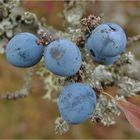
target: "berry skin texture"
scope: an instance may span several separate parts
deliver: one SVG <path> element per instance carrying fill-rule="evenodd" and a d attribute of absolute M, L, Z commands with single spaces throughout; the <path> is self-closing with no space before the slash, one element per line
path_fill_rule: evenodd
<path fill-rule="evenodd" d="M 120 55 L 113 57 L 109 57 L 98 55 L 96 55 L 96 58 L 93 54 L 92 56 L 93 60 L 97 63 L 99 64 L 108 65 L 112 64 L 116 61 L 118 60 L 119 56 Z M 91 53 L 92 53 L 92 52 L 91 51 Z"/>
<path fill-rule="evenodd" d="M 117 56 L 124 51 L 124 50 L 126 46 L 127 38 L 126 40 L 126 35 L 124 31 L 119 25 L 112 23 L 103 23 L 95 28 L 91 33 L 91 34 L 87 40 L 86 45 L 86 47 L 89 52 L 92 56 L 94 54 L 93 58 L 97 56 L 113 57 Z M 90 52 L 92 51 L 93 53 Z"/>
<path fill-rule="evenodd" d="M 30 33 L 24 32 L 25 33 L 20 33 L 14 36 L 9 42 L 6 48 L 6 57 L 8 62 L 13 65 L 17 67 L 26 68 L 33 66 L 39 62 L 42 57 L 43 53 L 43 51 L 44 47 L 41 45 L 37 45 L 36 41 L 39 39 L 34 35 Z"/>
<path fill-rule="evenodd" d="M 45 49 L 44 53 L 44 57 L 45 67 L 46 67 L 53 73 L 57 75 L 65 77 L 67 76 L 71 76 L 76 74 L 80 68 L 82 63 L 82 58 L 81 53 L 78 47 L 72 42 L 66 39 L 59 39 L 50 43 Z"/>
<path fill-rule="evenodd" d="M 88 119 L 93 112 L 94 112 L 96 103 L 96 95 L 94 90 L 89 86 L 85 84 L 79 83 L 74 83 L 64 87 L 59 97 L 58 105 L 59 111 L 64 120 L 71 124 L 79 124 L 83 122 Z"/>

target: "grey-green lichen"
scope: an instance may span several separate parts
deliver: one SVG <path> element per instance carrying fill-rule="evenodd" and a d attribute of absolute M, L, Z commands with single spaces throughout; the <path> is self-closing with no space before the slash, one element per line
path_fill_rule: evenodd
<path fill-rule="evenodd" d="M 91 121 L 101 123 L 105 125 L 106 126 L 113 125 L 115 122 L 115 118 L 113 118 L 117 115 L 118 116 L 120 115 L 120 111 L 116 106 L 115 102 L 114 101 L 109 99 L 104 95 L 100 94 L 95 110 L 92 116 L 91 117 Z"/>
<path fill-rule="evenodd" d="M 118 96 L 122 96 L 127 97 L 133 96 L 137 94 L 140 94 L 140 81 L 131 79 L 132 78 L 126 77 L 122 77 L 118 82 L 118 84 L 117 84 L 119 88 L 118 92 Z"/>
<path fill-rule="evenodd" d="M 111 85 L 113 82 L 114 84 L 113 74 L 109 71 L 107 71 L 105 66 L 101 65 L 100 65 L 96 67 L 93 72 L 94 79 L 98 81 L 104 85 L 104 86 Z"/>
<path fill-rule="evenodd" d="M 55 121 L 55 130 L 56 134 L 61 134 L 61 135 L 67 132 L 68 130 L 69 132 L 69 124 L 61 117 L 57 117 Z"/>
<path fill-rule="evenodd" d="M 42 23 L 38 20 L 36 15 L 33 13 L 25 11 L 21 6 L 21 4 L 20 0 L 1 0 L 0 3 L 0 53 L 4 53 L 4 49 L 6 45 L 6 44 L 11 37 L 16 34 L 20 32 L 30 32 L 37 33 L 37 32 L 41 27 L 42 29 Z"/>
<path fill-rule="evenodd" d="M 77 26 L 79 26 L 79 22 L 85 12 L 86 8 L 86 4 L 88 4 L 81 1 L 78 1 L 72 0 L 70 1 L 67 3 L 67 1 L 64 5 L 63 16 L 65 20 L 64 19 L 65 23 L 64 24 L 69 26 L 73 26 L 75 28 Z"/>
<path fill-rule="evenodd" d="M 62 88 L 60 84 L 59 83 L 60 79 L 61 81 L 60 77 L 53 74 L 47 70 L 45 70 L 47 69 L 43 67 L 39 67 L 41 68 L 36 72 L 40 77 L 43 81 L 44 83 L 44 88 L 46 92 L 43 98 L 49 100 L 56 102 L 57 102 L 58 96 L 59 95 L 58 92 Z M 53 95 L 55 96 L 52 96 Z"/>

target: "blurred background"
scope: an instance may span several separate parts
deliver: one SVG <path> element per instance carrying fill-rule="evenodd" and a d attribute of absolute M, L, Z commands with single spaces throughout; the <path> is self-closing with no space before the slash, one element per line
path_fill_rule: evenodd
<path fill-rule="evenodd" d="M 102 138 L 111 139 L 116 138 L 121 139 L 140 138 L 140 134 L 135 131 L 129 124 L 122 113 L 121 117 L 117 117 L 117 122 L 114 126 L 106 127 L 101 124 L 94 124 L 88 121 L 80 125 L 71 126 L 70 131 L 65 134 L 61 135 L 56 135 L 54 129 L 55 127 L 54 122 L 57 116 L 59 115 L 56 103 L 51 102 L 43 99 L 42 98 L 44 94 L 43 83 L 36 74 L 33 78 L 32 92 L 28 97 L 16 101 L 12 101 L 0 100 L 0 138 L 48 138 L 68 138 L 75 139 Z M 88 9 L 84 16 L 91 14 L 99 15 L 100 14 L 104 14 L 104 21 L 115 22 L 119 24 L 123 27 L 126 32 L 127 36 L 131 36 L 135 35 L 140 34 L 140 2 L 132 0 L 123 2 L 119 1 L 100 1 L 90 2 L 87 9 Z M 52 25 L 57 29 L 63 30 L 62 21 L 60 14 L 63 9 L 63 1 L 32 1 L 28 0 L 22 2 L 23 7 L 28 11 L 34 12 L 39 18 L 44 17 L 48 25 Z M 24 81 L 23 80 L 26 70 L 13 67 L 6 62 L 5 56 L 0 56 L 0 94 L 4 93 L 8 91 L 13 91 L 21 87 Z M 140 59 L 139 43 L 136 44 L 127 49 L 131 51 L 135 54 L 137 59 Z M 140 105 L 140 100 L 138 96 L 131 99 L 131 101 L 136 103 L 136 104 Z M 110 92 L 114 92 L 112 88 Z"/>

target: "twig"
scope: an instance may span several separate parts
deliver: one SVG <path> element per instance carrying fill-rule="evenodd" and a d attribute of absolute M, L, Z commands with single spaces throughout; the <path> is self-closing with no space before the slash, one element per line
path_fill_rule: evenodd
<path fill-rule="evenodd" d="M 23 98 L 27 96 L 28 96 L 30 90 L 32 85 L 32 80 L 33 72 L 33 68 L 30 68 L 27 73 L 24 80 L 25 82 L 25 83 L 21 89 L 16 91 L 12 93 L 10 92 L 5 93 L 7 94 L 1 95 L 1 99 L 5 99 L 12 100 Z"/>
<path fill-rule="evenodd" d="M 114 100 L 114 97 L 107 93 L 103 91 L 101 92 L 106 95 L 112 99 Z"/>
<path fill-rule="evenodd" d="M 127 44 L 128 46 L 132 45 L 132 44 L 137 42 L 140 41 L 140 35 L 136 35 L 132 37 L 128 37 L 128 41 Z"/>

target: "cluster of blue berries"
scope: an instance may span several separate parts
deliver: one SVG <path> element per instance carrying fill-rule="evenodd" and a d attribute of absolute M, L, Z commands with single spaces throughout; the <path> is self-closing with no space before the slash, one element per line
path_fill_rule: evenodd
<path fill-rule="evenodd" d="M 82 56 L 80 51 L 78 47 L 72 42 L 66 39 L 57 39 L 48 43 L 47 48 L 42 45 L 37 43 L 38 38 L 34 35 L 30 33 L 25 33 L 18 34 L 11 39 L 8 44 L 6 50 L 6 56 L 9 63 L 17 67 L 27 68 L 35 65 L 40 61 L 43 56 L 44 58 L 44 65 L 53 73 L 60 76 L 66 77 L 75 75 L 81 67 L 82 61 Z M 106 65 L 114 63 L 118 58 L 119 54 L 123 52 L 126 46 L 126 36 L 124 31 L 119 25 L 111 23 L 103 23 L 95 28 L 91 33 L 88 38 L 85 45 L 87 50 L 91 55 L 94 61 L 98 63 Z M 94 90 L 89 86 L 85 84 L 81 83 L 71 83 L 63 88 L 59 97 L 58 107 L 61 115 L 67 122 L 73 124 L 77 124 L 81 123 L 89 118 L 95 110 L 96 102 L 96 94 Z"/>
<path fill-rule="evenodd" d="M 66 39 L 58 39 L 49 43 L 47 46 L 48 47 L 45 47 L 37 42 L 39 39 L 34 35 L 30 33 L 25 32 L 16 35 L 10 40 L 6 48 L 6 57 L 9 63 L 17 67 L 19 67 L 26 68 L 31 67 L 38 63 L 41 59 L 43 55 L 44 57 L 45 67 L 46 67 L 52 72 L 57 75 L 62 76 L 71 76 L 76 74 L 80 68 L 82 63 L 82 58 L 81 53 L 78 47 L 72 42 Z"/>

